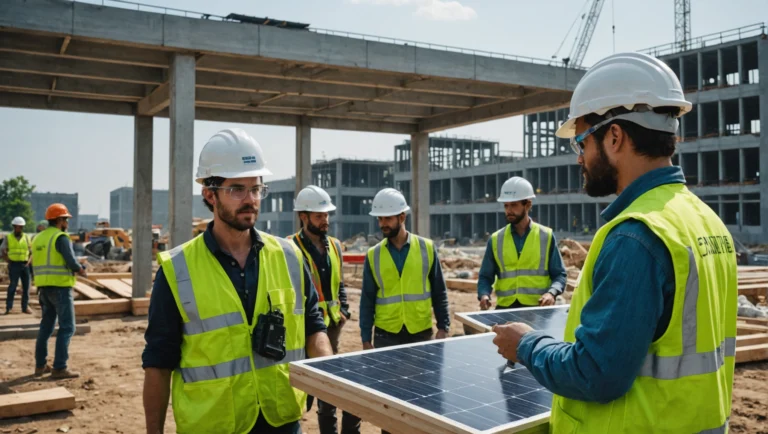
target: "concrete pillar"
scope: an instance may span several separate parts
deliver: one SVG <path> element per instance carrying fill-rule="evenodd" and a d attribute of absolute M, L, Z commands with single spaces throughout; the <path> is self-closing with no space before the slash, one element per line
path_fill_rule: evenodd
<path fill-rule="evenodd" d="M 723 72 L 724 70 L 723 68 L 722 49 L 718 49 L 717 52 L 717 62 L 718 74 L 717 83 L 718 87 L 721 87 L 725 85 L 725 77 Z"/>
<path fill-rule="evenodd" d="M 560 110 L 555 109 L 557 110 L 554 110 L 554 130 L 552 133 L 555 146 L 556 154 L 560 155 L 560 150 L 558 144 L 558 139 L 555 135 L 554 137 L 554 133 L 558 128 L 559 118 L 559 114 Z M 567 149 L 565 153 L 568 153 Z"/>
<path fill-rule="evenodd" d="M 559 166 L 555 166 L 554 168 L 553 166 L 554 174 L 554 187 L 556 192 L 560 194 L 559 174 Z"/>
<path fill-rule="evenodd" d="M 739 98 L 738 100 L 739 120 L 739 134 L 741 135 L 745 134 L 746 130 L 746 125 L 744 109 L 744 102 L 743 98 Z"/>
<path fill-rule="evenodd" d="M 412 175 L 411 192 L 411 201 L 410 205 L 412 212 L 412 232 L 424 237 L 430 237 L 429 218 L 429 137 L 427 133 L 416 133 L 411 135 L 412 161 L 411 171 Z"/>
<path fill-rule="evenodd" d="M 295 151 L 296 157 L 295 162 L 296 184 L 294 197 L 298 195 L 299 191 L 311 183 L 312 174 L 311 161 L 311 130 L 307 117 L 302 117 L 296 128 L 296 140 Z M 298 229 L 301 225 L 295 212 L 294 215 L 294 227 Z"/>
<path fill-rule="evenodd" d="M 600 208 L 599 204 L 596 203 L 594 206 L 595 214 L 595 230 L 598 228 L 602 226 L 601 221 Z"/>
<path fill-rule="evenodd" d="M 698 51 L 697 56 L 697 73 L 698 81 L 697 88 L 698 90 L 702 90 L 703 84 L 703 68 L 702 53 Z"/>
<path fill-rule="evenodd" d="M 683 90 L 685 90 L 686 83 L 684 79 L 685 76 L 684 71 L 685 71 L 684 64 L 685 64 L 683 56 L 682 56 L 678 58 L 679 67 L 679 71 L 680 77 L 679 77 Z M 599 205 L 598 208 L 599 210 Z"/>
<path fill-rule="evenodd" d="M 768 182 L 765 181 L 765 177 L 768 172 L 768 152 L 762 152 L 768 148 L 768 134 L 762 133 L 760 136 L 759 171 L 761 175 L 760 190 L 760 221 L 761 231 L 758 242 L 763 243 L 768 242 Z M 761 128 L 765 129 L 768 124 L 768 92 L 766 92 L 765 87 L 768 82 L 768 39 L 760 39 L 756 41 L 758 46 L 758 68 L 759 74 L 758 81 L 761 87 L 759 95 L 759 103 Z"/>
<path fill-rule="evenodd" d="M 542 145 L 541 123 L 541 113 L 537 113 L 536 116 L 536 129 L 535 129 L 537 149 L 537 157 L 541 157 L 542 155 L 542 148 L 541 143 Z"/>
<path fill-rule="evenodd" d="M 722 100 L 720 100 L 717 105 L 718 109 L 718 132 L 721 137 L 725 135 L 725 114 L 724 105 Z"/>
<path fill-rule="evenodd" d="M 704 134 L 703 118 L 703 105 L 701 104 L 697 104 L 696 108 L 697 122 L 697 137 L 701 138 Z"/>
<path fill-rule="evenodd" d="M 703 184 L 705 173 L 704 160 L 702 151 L 697 153 L 698 169 L 698 174 L 697 172 L 698 179 L 698 183 L 696 184 Z"/>
<path fill-rule="evenodd" d="M 739 85 L 744 84 L 745 80 L 744 81 L 743 59 L 743 52 L 742 45 L 738 45 L 737 48 L 737 53 L 738 77 L 738 83 Z"/>
<path fill-rule="evenodd" d="M 194 149 L 195 89 L 195 59 L 193 55 L 187 54 L 173 54 L 170 67 L 170 156 L 169 205 L 170 247 L 175 247 L 191 239 L 192 231 L 192 217 Z"/>
<path fill-rule="evenodd" d="M 721 183 L 725 178 L 725 161 L 724 154 L 722 150 L 718 151 L 718 179 Z"/>
<path fill-rule="evenodd" d="M 132 252 L 132 298 L 146 297 L 146 291 L 150 289 L 152 284 L 152 192 L 153 146 L 153 118 L 149 116 L 135 116 L 134 121 L 133 213 Z"/>
<path fill-rule="evenodd" d="M 341 182 L 343 174 L 342 169 L 343 165 L 343 161 L 337 161 L 336 168 L 336 180 L 335 185 L 337 193 L 334 202 L 335 207 L 336 205 L 335 218 L 336 231 L 337 236 L 342 234 L 342 223 L 341 221 L 344 214 L 349 212 L 348 210 L 344 210 L 342 200 L 343 197 L 342 192 L 342 187 Z"/>
<path fill-rule="evenodd" d="M 742 183 L 745 181 L 745 148 L 741 148 L 737 151 L 739 151 L 739 182 Z"/>

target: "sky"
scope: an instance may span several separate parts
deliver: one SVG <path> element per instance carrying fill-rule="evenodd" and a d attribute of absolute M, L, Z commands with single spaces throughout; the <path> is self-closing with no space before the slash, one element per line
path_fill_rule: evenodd
<path fill-rule="evenodd" d="M 586 4 L 585 0 L 335 0 L 217 0 L 142 0 L 141 3 L 221 15 L 235 13 L 309 23 L 312 27 L 352 32 L 547 59 L 557 53 L 558 58 L 567 57 L 574 44 L 578 24 L 566 35 Z M 109 191 L 133 184 L 133 117 L 0 108 L 0 180 L 23 175 L 40 191 L 79 193 L 80 213 L 109 217 Z M 584 62 L 588 66 L 615 52 L 639 50 L 674 41 L 674 0 L 606 0 Z M 266 180 L 287 178 L 295 174 L 295 129 L 291 127 L 248 125 L 196 121 L 194 126 L 195 170 L 199 153 L 208 138 L 221 129 L 236 126 L 246 129 L 263 146 L 267 163 L 274 175 Z M 314 129 L 312 133 L 312 160 L 342 157 L 393 159 L 395 146 L 409 137 L 402 135 L 352 132 Z M 694 37 L 758 23 L 768 17 L 768 0 L 692 0 L 691 26 Z M 514 117 L 445 131 L 438 134 L 480 137 L 499 141 L 502 151 L 522 151 L 522 117 Z M 168 189 L 169 128 L 167 119 L 154 119 L 153 188 Z"/>

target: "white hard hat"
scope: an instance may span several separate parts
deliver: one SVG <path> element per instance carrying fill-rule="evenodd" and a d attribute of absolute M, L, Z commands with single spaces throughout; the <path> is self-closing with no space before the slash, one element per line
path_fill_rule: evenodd
<path fill-rule="evenodd" d="M 692 110 L 692 104 L 685 99 L 681 85 L 675 73 L 662 61 L 641 53 L 630 52 L 614 54 L 600 61 L 588 70 L 575 89 L 571 100 L 569 118 L 557 131 L 556 135 L 561 138 L 570 138 L 575 136 L 575 124 L 577 119 L 592 112 L 602 116 L 611 109 L 623 107 L 631 111 L 635 106 L 655 108 L 660 107 L 680 107 L 680 116 Z M 679 123 L 676 118 L 648 111 L 640 113 L 634 112 L 615 116 L 611 119 L 624 119 L 650 129 L 675 133 Z"/>
<path fill-rule="evenodd" d="M 217 133 L 208 140 L 200 154 L 196 180 L 201 185 L 206 178 L 212 177 L 233 178 L 264 176 L 273 174 L 266 167 L 262 149 L 258 142 L 246 132 L 239 128 L 224 129 Z"/>
<path fill-rule="evenodd" d="M 294 211 L 299 212 L 305 211 L 310 212 L 330 212 L 336 210 L 336 208 L 333 204 L 329 195 L 324 189 L 310 184 L 299 192 L 295 200 Z"/>
<path fill-rule="evenodd" d="M 534 190 L 530 182 L 523 178 L 522 177 L 514 176 L 505 181 L 501 188 L 500 194 L 497 200 L 499 202 L 515 202 L 535 198 Z"/>
<path fill-rule="evenodd" d="M 14 226 L 25 226 L 26 224 L 24 217 L 18 216 L 13 219 L 11 224 Z"/>
<path fill-rule="evenodd" d="M 383 217 L 394 216 L 410 210 L 402 193 L 394 188 L 385 188 L 378 192 L 373 199 L 372 209 L 369 215 L 376 217 Z"/>

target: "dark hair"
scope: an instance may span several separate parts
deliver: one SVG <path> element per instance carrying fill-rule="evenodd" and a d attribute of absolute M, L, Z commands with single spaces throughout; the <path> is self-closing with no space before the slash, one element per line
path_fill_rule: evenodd
<path fill-rule="evenodd" d="M 306 214 L 309 219 L 309 217 L 310 213 L 306 211 L 299 211 L 298 213 L 299 215 L 304 214 Z M 303 228 L 304 228 L 304 222 L 299 218 L 300 227 Z"/>
<path fill-rule="evenodd" d="M 226 178 L 220 177 L 208 177 L 203 182 L 204 187 L 220 187 L 224 182 Z M 208 202 L 203 194 L 202 200 L 204 204 L 209 210 L 209 211 L 213 212 L 213 205 Z M 218 194 L 216 189 L 213 189 L 214 195 Z"/>
<path fill-rule="evenodd" d="M 48 227 L 54 227 L 57 225 L 60 218 L 57 218 L 53 219 L 48 219 Z"/>
<path fill-rule="evenodd" d="M 622 128 L 632 140 L 634 149 L 637 154 L 651 158 L 671 157 L 675 151 L 677 139 L 676 134 L 653 130 L 648 129 L 633 122 L 622 120 L 616 120 L 605 125 L 592 134 L 594 138 L 598 143 L 602 142 L 611 125 L 615 124 Z M 680 108 L 676 107 L 660 107 L 652 109 L 655 113 L 676 116 L 680 113 Z M 607 117 L 592 113 L 584 116 L 584 121 L 592 126 L 604 121 Z M 629 113 L 630 111 L 623 107 L 612 109 L 610 113 L 614 116 L 621 114 Z"/>

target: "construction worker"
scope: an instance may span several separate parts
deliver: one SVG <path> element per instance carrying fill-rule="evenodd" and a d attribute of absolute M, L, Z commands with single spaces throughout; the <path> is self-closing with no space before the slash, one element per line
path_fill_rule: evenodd
<path fill-rule="evenodd" d="M 341 244 L 339 240 L 328 235 L 329 223 L 329 213 L 337 210 L 328 193 L 320 187 L 310 185 L 299 192 L 295 200 L 294 209 L 298 214 L 302 228 L 291 238 L 301 250 L 310 268 L 313 281 L 319 297 L 319 307 L 322 312 L 333 354 L 337 354 L 341 331 L 347 320 L 351 317 L 343 282 L 342 266 L 343 262 Z M 318 424 L 321 434 L 338 433 L 336 407 L 320 400 L 318 400 Z M 360 419 L 343 411 L 341 434 L 360 433 Z"/>
<path fill-rule="evenodd" d="M 8 262 L 8 271 L 10 282 L 7 290 L 6 311 L 6 315 L 12 311 L 16 289 L 20 278 L 22 285 L 22 312 L 28 314 L 32 313 L 28 307 L 29 299 L 30 276 L 31 250 L 31 241 L 28 235 L 23 232 L 26 222 L 24 218 L 17 216 L 12 221 L 13 233 L 4 238 L 0 247 L 0 253 L 5 261 Z"/>
<path fill-rule="evenodd" d="M 515 176 L 510 178 L 503 184 L 497 201 L 503 203 L 507 224 L 489 238 L 479 274 L 478 285 L 478 296 L 481 310 L 488 310 L 491 306 L 491 293 L 495 288 L 497 310 L 533 306 L 545 306 L 554 305 L 557 296 L 564 291 L 567 275 L 552 229 L 534 222 L 529 215 L 535 195 L 532 185 L 524 178 Z"/>
<path fill-rule="evenodd" d="M 35 351 L 36 366 L 34 374 L 36 377 L 51 372 L 51 379 L 78 378 L 80 373 L 67 369 L 69 342 L 75 331 L 75 316 L 72 289 L 76 281 L 75 273 L 87 278 L 86 270 L 75 258 L 69 236 L 67 235 L 68 219 L 72 217 L 65 205 L 56 202 L 47 208 L 45 215 L 49 226 L 34 237 L 32 244 L 32 264 L 34 271 L 34 283 L 37 288 L 42 315 Z M 53 370 L 47 363 L 47 344 L 58 320 L 58 326 L 53 365 Z"/>
<path fill-rule="evenodd" d="M 200 154 L 196 182 L 203 185 L 203 202 L 215 215 L 204 232 L 188 242 L 158 254 L 159 269 L 152 291 L 143 356 L 145 374 L 143 399 L 148 433 L 162 433 L 170 394 L 177 431 L 183 433 L 301 433 L 299 421 L 306 405 L 306 394 L 290 386 L 288 362 L 332 354 L 317 296 L 300 250 L 291 242 L 255 230 L 260 204 L 268 192 L 262 178 L 269 174 L 260 144 L 242 129 L 233 128 L 220 131 L 210 138 Z"/>
<path fill-rule="evenodd" d="M 437 320 L 437 340 L 447 337 L 450 330 L 450 320 L 446 287 L 440 263 L 432 241 L 408 232 L 405 228 L 406 213 L 410 210 L 402 193 L 392 188 L 385 188 L 377 193 L 373 199 L 371 215 L 377 218 L 384 237 L 382 241 L 368 250 L 365 261 L 360 306 L 360 318 L 361 336 L 364 349 L 380 348 L 395 345 L 432 340 L 432 309 Z"/>
<path fill-rule="evenodd" d="M 671 433 L 727 433 L 731 406 L 736 343 L 737 283 L 735 248 L 727 228 L 710 208 L 686 188 L 682 170 L 672 162 L 680 116 L 691 110 L 676 75 L 663 61 L 640 53 L 621 53 L 607 57 L 593 66 L 579 82 L 572 97 L 569 118 L 556 133 L 558 137 L 569 138 L 582 168 L 586 193 L 593 197 L 619 195 L 601 214 L 607 222 L 595 235 L 570 306 L 564 342 L 519 323 L 497 326 L 495 342 L 506 359 L 522 362 L 541 384 L 555 394 L 550 421 L 550 432 Z"/>

